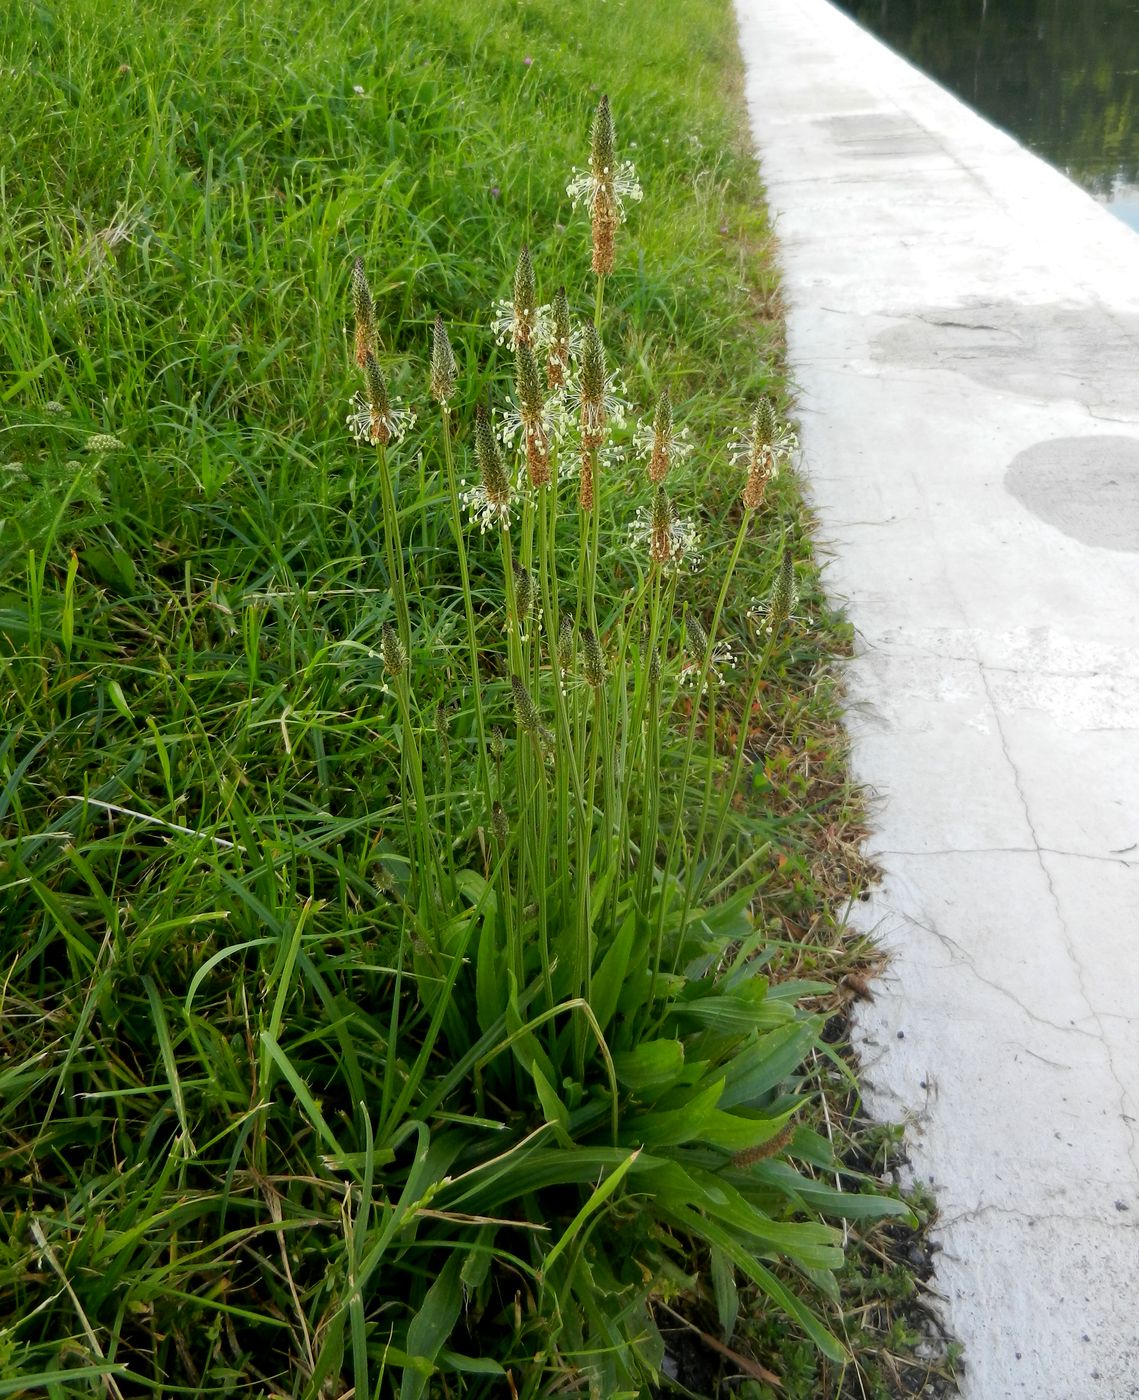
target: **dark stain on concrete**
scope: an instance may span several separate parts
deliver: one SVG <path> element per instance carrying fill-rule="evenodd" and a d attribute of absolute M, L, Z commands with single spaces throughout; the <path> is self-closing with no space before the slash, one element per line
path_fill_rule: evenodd
<path fill-rule="evenodd" d="M 943 149 L 924 127 L 904 114 L 867 113 L 815 118 L 816 124 L 826 129 L 842 153 L 857 159 L 877 159 L 902 155 L 944 154 Z"/>
<path fill-rule="evenodd" d="M 1029 305 L 1006 301 L 978 301 L 956 306 L 921 308 L 879 333 L 872 341 L 872 355 L 876 361 L 916 368 L 943 368 L 961 373 L 988 387 L 1039 401 L 1074 400 L 1105 417 L 1139 421 L 1139 316 L 1107 314 L 1101 307 L 1054 304 Z"/>
<path fill-rule="evenodd" d="M 1118 551 L 1139 552 L 1139 438 L 1094 435 L 1052 439 L 1040 442 L 1017 455 L 1007 469 L 1003 483 L 1012 496 L 1041 519 L 1081 543 Z"/>

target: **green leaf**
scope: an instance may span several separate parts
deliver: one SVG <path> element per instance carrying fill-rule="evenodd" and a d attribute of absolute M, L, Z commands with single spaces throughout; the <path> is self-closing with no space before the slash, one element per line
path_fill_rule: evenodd
<path fill-rule="evenodd" d="M 117 544 L 112 550 L 97 546 L 90 547 L 81 551 L 80 557 L 84 574 L 91 576 L 122 594 L 135 593 L 137 586 L 137 574 L 134 562 L 129 553 Z"/>
<path fill-rule="evenodd" d="M 439 1354 L 439 1370 L 452 1371 L 469 1374 L 500 1377 L 505 1375 L 505 1370 L 498 1362 L 490 1358 L 466 1356 L 455 1352 L 444 1350 Z"/>
<path fill-rule="evenodd" d="M 43 1371 L 38 1374 L 4 1378 L 0 1376 L 0 1396 L 25 1394 L 33 1390 L 50 1388 L 57 1385 L 72 1386 L 77 1380 L 94 1381 L 105 1380 L 109 1377 L 129 1375 L 129 1368 L 124 1365 L 105 1363 L 100 1365 L 84 1366 L 52 1371 Z"/>
<path fill-rule="evenodd" d="M 444 1343 L 454 1329 L 461 1310 L 462 1292 L 460 1277 L 463 1256 L 457 1250 L 451 1254 L 439 1275 L 428 1290 L 422 1305 L 409 1325 L 406 1340 L 409 1364 L 404 1366 L 399 1400 L 420 1400 L 428 1381 L 435 1370 L 435 1364 Z"/>
<path fill-rule="evenodd" d="M 508 973 L 509 997 L 506 1008 L 506 1024 L 511 1037 L 511 1051 L 518 1062 L 528 1073 L 535 1064 L 539 1067 L 547 1082 L 552 1083 L 557 1075 L 548 1057 L 531 1031 L 522 1029 L 525 1024 L 512 972 Z"/>
<path fill-rule="evenodd" d="M 603 1031 L 615 1013 L 620 995 L 625 982 L 636 932 L 637 918 L 635 910 L 631 909 L 622 922 L 612 943 L 593 975 L 591 1001 L 595 1016 Z"/>
<path fill-rule="evenodd" d="M 727 1257 L 788 1315 L 794 1318 L 825 1355 L 840 1365 L 849 1360 L 846 1350 L 804 1302 L 789 1291 L 731 1232 L 715 1221 L 703 1218 L 684 1207 L 671 1212 L 676 1224 L 695 1237 L 721 1249 Z"/>
<path fill-rule="evenodd" d="M 705 1124 L 714 1112 L 723 1090 L 724 1081 L 721 1077 L 705 1088 L 696 1092 L 682 1107 L 640 1114 L 626 1120 L 622 1130 L 622 1138 L 627 1142 L 654 1148 L 673 1146 L 701 1138 Z"/>
<path fill-rule="evenodd" d="M 666 1087 L 678 1079 L 684 1068 L 685 1059 L 683 1043 L 676 1039 L 657 1039 L 644 1042 L 630 1050 L 615 1052 L 613 1058 L 617 1078 L 625 1087 L 635 1091 Z"/>
<path fill-rule="evenodd" d="M 475 982 L 476 1002 L 476 1016 L 480 1030 L 486 1035 L 506 1012 L 508 993 L 497 937 L 497 915 L 489 909 L 483 914 L 476 954 Z"/>
<path fill-rule="evenodd" d="M 782 1026 L 796 1015 L 795 1009 L 779 1002 L 740 992 L 715 994 L 677 1003 L 672 1009 L 672 1014 L 679 1019 L 692 1020 L 718 1033 L 744 1033 L 758 1029 L 762 1030 Z"/>
<path fill-rule="evenodd" d="M 342 1159 L 345 1154 L 315 1101 L 311 1092 L 283 1050 L 270 1033 L 266 1030 L 261 1032 L 262 1044 L 293 1090 L 306 1115 L 333 1155 Z"/>
<path fill-rule="evenodd" d="M 753 895 L 751 888 L 745 887 L 732 897 L 707 908 L 694 911 L 691 922 L 701 924 L 705 930 L 724 942 L 733 943 L 746 939 L 754 930 L 754 921 L 749 908 Z"/>
<path fill-rule="evenodd" d="M 494 1256 L 493 1243 L 498 1228 L 493 1225 L 484 1225 L 479 1229 L 475 1242 L 469 1249 L 461 1268 L 460 1279 L 464 1289 L 472 1293 L 477 1291 L 488 1276 L 492 1260 Z"/>
<path fill-rule="evenodd" d="M 819 1019 L 811 1018 L 788 1024 L 760 1037 L 750 1046 L 740 1052 L 727 1068 L 725 1090 L 719 1106 L 725 1110 L 743 1104 L 754 1103 L 776 1086 L 801 1064 L 817 1039 Z"/>
<path fill-rule="evenodd" d="M 574 1145 L 569 1129 L 569 1112 L 546 1077 L 537 1061 L 532 1061 L 529 1067 L 546 1121 L 553 1127 L 556 1138 L 565 1146 L 570 1147 Z"/>
<path fill-rule="evenodd" d="M 739 1316 L 739 1300 L 733 1265 L 723 1250 L 713 1247 L 709 1250 L 713 1288 L 722 1340 L 726 1343 L 730 1343 Z"/>
<path fill-rule="evenodd" d="M 594 1190 L 543 1261 L 543 1275 L 548 1277 L 548 1272 L 577 1234 L 585 1222 L 613 1193 L 624 1178 L 639 1155 L 639 1149 L 629 1154 Z"/>
<path fill-rule="evenodd" d="M 107 683 L 108 695 L 113 706 L 127 721 L 134 721 L 134 716 L 127 701 L 121 684 L 116 680 L 111 679 Z"/>
<path fill-rule="evenodd" d="M 149 975 L 144 975 L 142 981 L 146 991 L 157 1036 L 161 1056 L 174 1102 L 183 1141 L 183 1153 L 187 1156 L 194 1156 L 196 1151 L 192 1140 L 183 1088 L 177 1067 L 177 1061 L 165 1012 L 157 986 Z"/>
<path fill-rule="evenodd" d="M 750 1118 L 716 1109 L 706 1120 L 701 1135 L 704 1142 L 732 1153 L 763 1145 L 776 1136 L 801 1106 L 797 1104 L 781 1114 L 770 1117 L 760 1117 Z"/>
<path fill-rule="evenodd" d="M 706 1187 L 704 1212 L 714 1216 L 731 1229 L 734 1238 L 742 1238 L 760 1242 L 765 1248 L 803 1267 L 834 1270 L 842 1265 L 841 1231 L 816 1221 L 793 1221 L 775 1220 L 745 1199 L 742 1194 L 723 1181 L 716 1182 L 698 1170 L 691 1173 L 696 1182 Z"/>
<path fill-rule="evenodd" d="M 852 1222 L 894 1217 L 903 1219 L 914 1228 L 918 1223 L 917 1218 L 904 1201 L 869 1191 L 860 1193 L 842 1192 L 821 1182 L 804 1177 L 787 1163 L 775 1160 L 765 1160 L 748 1170 L 753 1179 L 774 1186 L 797 1199 L 807 1208 Z"/>

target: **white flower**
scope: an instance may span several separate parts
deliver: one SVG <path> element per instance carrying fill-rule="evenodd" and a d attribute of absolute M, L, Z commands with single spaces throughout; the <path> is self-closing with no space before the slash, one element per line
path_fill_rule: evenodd
<path fill-rule="evenodd" d="M 505 528 L 510 526 L 515 496 L 515 492 L 511 489 L 508 493 L 493 492 L 489 494 L 485 485 L 480 481 L 470 486 L 461 493 L 461 502 L 469 512 L 472 523 L 478 523 L 482 534 L 495 525 Z"/>
<path fill-rule="evenodd" d="M 361 391 L 355 394 L 350 402 L 351 411 L 345 420 L 355 440 L 373 445 L 393 445 L 401 441 L 414 424 L 416 417 L 414 410 L 409 407 L 405 408 L 398 397 L 388 402 L 386 406 L 370 401 L 368 395 Z"/>
<path fill-rule="evenodd" d="M 780 463 L 787 460 L 798 450 L 799 444 L 797 437 L 787 426 L 777 429 L 771 441 L 765 442 L 755 428 L 741 432 L 731 445 L 730 451 L 733 462 L 749 469 L 757 458 L 766 455 L 769 463 L 769 481 L 777 475 Z"/>
<path fill-rule="evenodd" d="M 734 667 L 737 662 L 734 651 L 729 642 L 720 641 L 713 646 L 707 660 L 707 675 L 717 684 L 721 683 L 723 671 Z M 690 657 L 682 664 L 679 674 L 680 685 L 697 684 L 703 664 L 703 658 Z"/>
<path fill-rule="evenodd" d="M 584 204 L 592 217 L 600 206 L 614 208 L 619 222 L 625 220 L 624 200 L 641 201 L 644 192 L 637 178 L 633 162 L 626 160 L 611 166 L 603 166 L 597 170 L 574 167 L 573 176 L 565 189 L 575 208 Z"/>
<path fill-rule="evenodd" d="M 516 443 L 525 444 L 524 434 L 528 431 L 530 416 L 512 396 L 506 409 L 496 411 L 496 435 L 506 448 L 513 448 Z M 560 393 L 545 398 L 541 416 L 541 425 L 550 444 L 559 444 L 564 440 L 569 426 L 564 398 Z"/>
<path fill-rule="evenodd" d="M 584 391 L 580 374 L 568 387 L 564 399 L 564 409 L 568 418 L 576 421 L 583 437 L 603 437 L 609 430 L 625 428 L 629 406 L 625 396 L 624 386 L 616 371 L 605 376 L 600 394 Z"/>
<path fill-rule="evenodd" d="M 694 521 L 679 514 L 663 492 L 659 491 L 652 507 L 639 507 L 629 530 L 630 543 L 639 548 L 647 547 L 652 562 L 671 572 L 679 571 L 682 567 L 695 573 L 702 563 L 698 553 L 699 533 Z"/>
<path fill-rule="evenodd" d="M 546 304 L 521 308 L 512 300 L 498 299 L 493 303 L 491 325 L 497 344 L 501 345 L 508 342 L 512 350 L 516 350 L 519 344 L 545 344 L 550 334 L 550 307 Z"/>

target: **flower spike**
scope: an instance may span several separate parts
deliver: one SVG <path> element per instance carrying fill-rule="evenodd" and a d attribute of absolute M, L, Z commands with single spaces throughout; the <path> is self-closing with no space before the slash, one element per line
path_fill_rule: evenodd
<path fill-rule="evenodd" d="M 355 359 L 360 368 L 365 368 L 366 357 L 370 354 L 374 356 L 378 353 L 378 338 L 375 320 L 375 309 L 362 258 L 356 257 L 354 261 L 351 276 L 352 305 L 355 325 Z"/>
<path fill-rule="evenodd" d="M 475 453 L 480 473 L 480 482 L 465 492 L 463 499 L 470 512 L 472 520 L 477 520 L 483 533 L 493 524 L 509 529 L 512 508 L 513 490 L 486 410 L 480 403 L 476 408 Z"/>
<path fill-rule="evenodd" d="M 432 339 L 431 393 L 444 411 L 449 412 L 450 401 L 454 396 L 457 378 L 457 367 L 453 350 L 442 315 L 437 313 L 434 323 Z"/>
<path fill-rule="evenodd" d="M 588 172 L 576 169 L 566 191 L 576 206 L 585 203 L 590 214 L 593 246 L 593 272 L 601 277 L 613 271 L 616 227 L 625 219 L 624 200 L 641 200 L 643 193 L 631 162 L 616 160 L 613 120 L 608 97 L 602 96 L 593 118 L 590 165 Z"/>
<path fill-rule="evenodd" d="M 492 325 L 499 345 L 509 340 L 511 348 L 517 350 L 521 345 L 530 347 L 545 339 L 549 308 L 538 305 L 535 273 L 528 246 L 522 245 L 513 278 L 512 297 L 510 301 L 500 300 L 495 303 Z"/>
<path fill-rule="evenodd" d="M 405 436 L 415 421 L 414 410 L 402 407 L 399 398 L 392 400 L 383 370 L 373 355 L 368 351 L 364 361 L 365 389 L 354 396 L 347 422 L 354 437 L 359 441 L 381 446 L 397 443 Z"/>
<path fill-rule="evenodd" d="M 797 438 L 789 429 L 778 425 L 773 406 L 769 398 L 763 396 L 758 401 L 752 417 L 749 431 L 742 433 L 732 446 L 733 461 L 746 468 L 747 478 L 741 493 L 741 500 L 746 509 L 755 511 L 762 503 L 768 486 L 778 473 L 781 461 L 790 457 L 798 447 Z"/>

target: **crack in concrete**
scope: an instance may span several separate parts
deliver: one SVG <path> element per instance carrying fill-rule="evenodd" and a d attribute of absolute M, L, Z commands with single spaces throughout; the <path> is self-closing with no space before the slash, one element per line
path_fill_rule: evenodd
<path fill-rule="evenodd" d="M 963 968 L 977 980 L 1009 1000 L 1032 1022 L 1062 1035 L 1074 1035 L 1103 1043 L 1102 1033 L 1084 1029 L 1076 1023 L 1060 1024 L 1040 1015 L 1029 1007 L 1003 983 L 989 978 L 979 971 L 970 953 L 954 939 L 940 930 L 934 922 L 925 922 L 908 913 L 899 915 L 913 926 L 921 929 L 937 939 L 953 956 L 954 965 Z M 1096 1014 L 1089 1007 L 1089 1019 Z"/>
<path fill-rule="evenodd" d="M 1100 1215 L 1072 1214 L 1061 1212 L 1034 1212 L 993 1203 L 981 1203 L 951 1216 L 940 1216 L 938 1223 L 938 1229 L 947 1230 L 962 1222 L 969 1222 L 988 1214 L 996 1214 L 1025 1221 L 1031 1227 L 1041 1222 L 1063 1223 L 1112 1229 L 1139 1230 L 1139 1221 L 1127 1221 Z"/>
<path fill-rule="evenodd" d="M 1058 670 L 1033 666 L 1004 666 L 980 660 L 976 655 L 964 656 L 939 651 L 918 645 L 902 651 L 890 651 L 870 640 L 864 630 L 856 628 L 858 636 L 866 643 L 866 650 L 855 655 L 855 661 L 872 654 L 890 660 L 928 659 L 939 662 L 948 661 L 965 665 L 975 665 L 983 672 L 1001 675 L 1025 676 L 1048 680 L 1117 680 L 1134 681 L 1139 679 L 1133 672 L 1103 668 L 1086 670 Z M 1137 726 L 1095 726 L 1080 732 L 1131 732 Z M 894 523 L 894 519 L 880 523 Z M 875 522 L 851 522 L 857 524 Z"/>
<path fill-rule="evenodd" d="M 1128 860 L 1120 856 L 1095 854 L 1040 846 L 1036 847 L 986 847 L 913 850 L 868 848 L 867 853 L 873 860 L 883 856 L 916 857 L 926 856 L 943 857 L 962 855 L 1013 854 L 1035 856 L 1041 853 L 1063 857 L 1124 866 L 1128 868 L 1139 867 L 1139 860 Z"/>
<path fill-rule="evenodd" d="M 1139 1142 L 1134 1125 L 1127 1115 L 1127 1087 L 1115 1063 L 1110 1044 L 1088 991 L 1083 966 L 1077 954 L 1064 908 L 1046 860 L 1046 849 L 1041 846 L 1019 769 L 1011 754 L 1000 712 L 995 702 L 983 664 L 978 661 L 979 670 L 996 726 L 996 731 L 1024 812 L 1024 816 L 1035 846 L 1038 860 L 1063 935 L 1069 958 L 1075 970 L 1076 984 L 1089 1012 L 1089 1018 L 1098 1028 L 1098 1038 L 1103 1047 L 1109 1071 L 1119 1092 L 1119 1110 L 1128 1140 L 1128 1154 L 1137 1182 L 1139 1182 Z"/>

